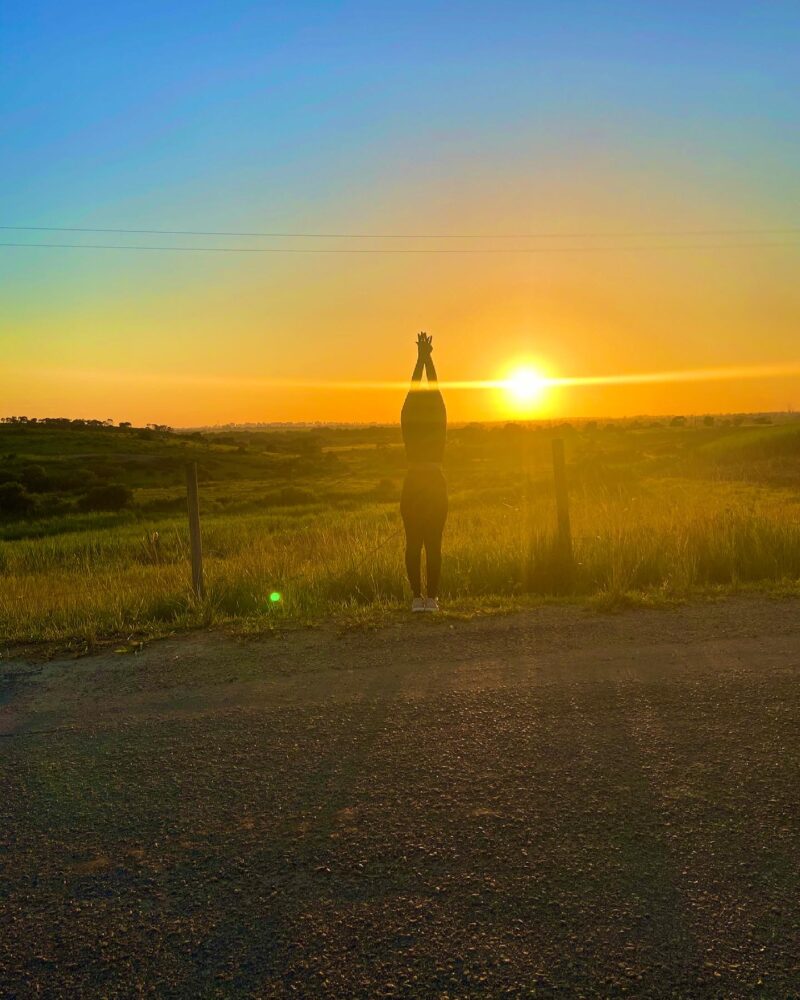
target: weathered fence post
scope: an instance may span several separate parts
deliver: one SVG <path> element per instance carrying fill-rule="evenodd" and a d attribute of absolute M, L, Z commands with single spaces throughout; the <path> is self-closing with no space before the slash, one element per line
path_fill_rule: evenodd
<path fill-rule="evenodd" d="M 568 497 L 565 466 L 564 443 L 561 438 L 553 438 L 552 443 L 553 465 L 556 501 L 558 534 L 558 544 L 560 555 L 569 563 L 572 559 L 572 544 Z"/>
<path fill-rule="evenodd" d="M 204 599 L 205 591 L 202 560 L 202 546 L 199 507 L 197 472 L 197 464 L 193 462 L 186 465 L 186 474 L 188 507 L 192 568 L 192 581 L 194 594 L 199 599 Z"/>
<path fill-rule="evenodd" d="M 530 428 L 526 425 L 524 435 L 522 439 L 522 465 L 524 477 L 523 512 L 526 543 L 523 548 L 523 584 L 525 592 L 531 592 L 534 576 L 535 540 L 535 528 L 533 510 L 533 492 L 531 472 L 531 439 Z"/>

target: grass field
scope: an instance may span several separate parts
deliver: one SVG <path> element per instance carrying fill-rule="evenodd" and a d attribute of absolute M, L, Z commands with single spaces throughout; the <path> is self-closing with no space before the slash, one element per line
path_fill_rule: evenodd
<path fill-rule="evenodd" d="M 397 506 L 404 465 L 397 427 L 184 434 L 131 430 L 4 425 L 0 430 L 3 481 L 25 483 L 30 506 L 23 517 L 9 512 L 0 520 L 0 633 L 7 646 L 45 641 L 86 647 L 110 639 L 124 643 L 174 629 L 231 621 L 251 631 L 338 614 L 358 621 L 403 607 L 407 599 L 402 560 L 402 533 Z M 452 610 L 472 611 L 542 599 L 587 599 L 605 607 L 636 600 L 649 602 L 746 587 L 797 589 L 800 578 L 800 424 L 788 420 L 769 426 L 730 422 L 677 427 L 665 423 L 553 428 L 514 426 L 454 428 L 449 435 L 447 474 L 451 492 L 443 586 L 444 604 Z M 198 461 L 208 595 L 200 603 L 191 595 L 183 470 L 186 460 Z M 550 442 L 555 434 L 566 440 L 575 565 L 566 566 L 555 548 Z M 119 511 L 85 509 L 86 489 L 109 483 L 125 486 L 131 495 Z"/>

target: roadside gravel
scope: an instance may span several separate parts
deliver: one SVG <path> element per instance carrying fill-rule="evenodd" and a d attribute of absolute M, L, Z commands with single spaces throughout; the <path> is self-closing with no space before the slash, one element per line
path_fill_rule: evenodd
<path fill-rule="evenodd" d="M 800 620 L 796 603 L 754 600 L 606 618 L 563 607 L 500 619 L 401 626 L 368 634 L 337 635 L 328 629 L 246 644 L 212 635 L 157 645 L 138 656 L 55 664 L 18 678 L 3 712 L 0 745 L 0 997 L 556 996 L 800 996 Z"/>

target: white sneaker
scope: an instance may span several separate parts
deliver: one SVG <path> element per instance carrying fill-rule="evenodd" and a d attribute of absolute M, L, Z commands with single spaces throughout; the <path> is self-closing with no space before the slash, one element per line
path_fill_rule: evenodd
<path fill-rule="evenodd" d="M 424 603 L 424 610 L 427 612 L 438 612 L 439 608 L 438 599 L 431 597 L 427 597 Z"/>
<path fill-rule="evenodd" d="M 421 597 L 416 597 L 412 599 L 411 612 L 422 612 L 426 610 L 426 600 Z"/>

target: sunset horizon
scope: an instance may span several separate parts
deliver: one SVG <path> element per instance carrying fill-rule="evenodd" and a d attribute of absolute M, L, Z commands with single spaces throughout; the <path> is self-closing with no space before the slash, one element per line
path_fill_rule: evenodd
<path fill-rule="evenodd" d="M 796 341 L 800 316 L 797 112 L 798 67 L 790 40 L 799 15 L 792 8 L 679 4 L 660 11 L 625 2 L 611 11 L 587 2 L 575 18 L 553 6 L 503 5 L 497 10 L 414 5 L 404 10 L 307 3 L 288 9 L 244 7 L 234 18 L 212 3 L 186 19 L 181 8 L 75 10 L 68 26 L 73 43 L 61 46 L 64 17 L 46 3 L 41 21 L 10 11 L 4 20 L 14 98 L 5 115 L 16 124 L 0 173 L 13 198 L 0 217 L 1 397 L 3 412 L 57 416 L 108 413 L 120 419 L 187 425 L 269 420 L 396 421 L 402 390 L 339 389 L 334 386 L 408 382 L 408 349 L 420 329 L 433 333 L 442 383 L 498 381 L 526 365 L 555 378 L 591 379 L 712 369 L 771 370 L 742 378 L 563 385 L 542 392 L 532 417 L 575 419 L 643 413 L 779 411 L 800 405 Z M 446 400 L 453 420 L 513 419 L 521 411 L 508 394 L 454 389 Z"/>
<path fill-rule="evenodd" d="M 193 0 L 6 0 L 0 6 L 0 560 L 0 993 L 4 997 L 327 998 L 800 998 L 800 337 L 800 3 L 796 0 L 492 0 Z"/>
<path fill-rule="evenodd" d="M 137 424 L 162 423 L 177 427 L 220 426 L 228 424 L 328 423 L 393 425 L 399 423 L 399 406 L 408 388 L 408 380 L 358 381 L 302 380 L 179 375 L 84 371 L 11 373 L 12 380 L 56 383 L 47 392 L 47 405 L 25 406 L 26 394 L 6 393 L 7 415 L 32 418 L 106 419 Z M 506 367 L 505 374 L 486 380 L 442 379 L 439 384 L 446 396 L 453 423 L 520 421 L 611 420 L 682 415 L 720 415 L 740 413 L 782 414 L 795 412 L 800 364 L 604 374 L 588 376 L 558 374 L 524 362 Z M 110 400 L 109 387 L 134 387 L 138 402 L 121 412 Z M 533 371 L 537 390 L 527 394 L 514 380 Z M 68 401 L 77 393 L 83 401 L 77 410 Z M 165 392 L 173 398 L 168 404 L 161 401 Z"/>

